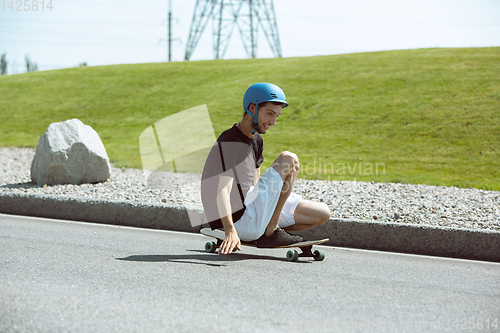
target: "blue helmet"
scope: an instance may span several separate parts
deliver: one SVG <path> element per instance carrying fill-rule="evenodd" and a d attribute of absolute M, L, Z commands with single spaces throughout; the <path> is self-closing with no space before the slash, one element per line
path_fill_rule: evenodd
<path fill-rule="evenodd" d="M 287 107 L 286 97 L 282 89 L 276 85 L 269 83 L 257 83 L 250 86 L 246 91 L 244 95 L 243 102 L 243 109 L 246 111 L 251 103 L 253 103 L 257 105 L 264 102 L 280 102 L 285 104 L 284 107 Z"/>
<path fill-rule="evenodd" d="M 283 108 L 287 107 L 286 97 L 282 89 L 276 85 L 269 83 L 257 83 L 250 86 L 246 91 L 243 98 L 243 109 L 254 119 L 254 123 L 257 128 L 258 110 L 258 104 L 266 102 L 279 102 L 284 104 Z M 249 111 L 249 107 L 251 103 L 254 103 L 256 106 L 254 115 Z M 251 133 L 255 133 L 255 128 Z"/>

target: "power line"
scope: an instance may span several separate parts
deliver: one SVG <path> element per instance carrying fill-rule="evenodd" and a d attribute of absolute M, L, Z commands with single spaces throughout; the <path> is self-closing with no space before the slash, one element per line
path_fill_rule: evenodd
<path fill-rule="evenodd" d="M 83 46 L 90 45 L 113 46 L 130 46 L 128 47 L 144 46 L 157 47 L 156 43 L 132 43 L 128 42 L 124 43 L 108 42 L 97 43 L 93 42 L 76 42 L 54 41 L 1 41 L 2 44 L 37 44 L 46 45 L 50 44 L 55 45 L 79 45 Z"/>
<path fill-rule="evenodd" d="M 3 17 L 2 22 L 18 24 L 23 24 L 29 23 L 42 24 L 57 25 L 61 24 L 68 25 L 102 25 L 123 26 L 146 26 L 159 27 L 161 24 L 145 23 L 123 22 L 115 22 L 83 21 L 49 20 L 32 20 L 20 21 L 16 19 L 4 18 Z"/>
<path fill-rule="evenodd" d="M 52 37 L 63 38 L 70 38 L 74 39 L 76 37 L 80 37 L 84 39 L 93 39 L 100 38 L 100 39 L 104 38 L 111 39 L 111 41 L 115 41 L 117 37 L 126 40 L 130 40 L 130 36 L 106 36 L 95 34 L 90 34 L 78 32 L 64 31 L 56 31 L 57 35 L 54 34 L 54 31 L 37 29 L 36 30 L 22 29 L 14 29 L 4 28 L 0 27 L 0 31 L 2 31 L 11 34 L 31 36 L 42 36 L 50 38 Z M 137 38 L 141 38 L 141 36 L 137 36 Z M 46 34 L 52 34 L 49 36 Z"/>
<path fill-rule="evenodd" d="M 132 0 L 133 1 L 111 0 L 102 0 L 98 2 L 96 2 L 92 0 L 88 1 L 88 0 L 84 1 L 76 0 L 65 0 L 65 3 L 84 3 L 82 4 L 92 3 L 98 5 L 120 6 L 124 5 L 131 5 L 135 8 L 137 8 L 138 1 Z M 150 1 L 141 0 L 140 3 L 142 4 L 146 4 L 152 6 L 161 6 L 165 4 L 166 3 L 162 0 L 150 2 Z"/>
<path fill-rule="evenodd" d="M 301 15 L 300 16 L 294 15 L 286 15 L 282 20 L 297 22 L 324 22 L 346 24 L 386 24 L 409 25 L 446 25 L 469 26 L 500 26 L 500 23 L 486 23 L 464 22 L 427 22 L 405 21 L 392 21 L 370 20 L 361 20 L 363 21 L 355 20 L 347 20 L 340 18 L 333 17 L 329 18 L 314 16 L 308 16 L 308 17 Z"/>
<path fill-rule="evenodd" d="M 142 2 L 136 2 L 139 4 L 136 6 L 129 6 L 123 5 L 123 3 L 122 2 L 118 3 L 107 3 L 104 1 L 98 3 L 96 2 L 88 1 L 82 2 L 84 1 L 76 1 L 66 0 L 65 3 L 72 4 L 77 4 L 90 5 L 104 7 L 113 7 L 128 8 L 138 10 L 140 9 L 157 10 L 159 6 L 156 6 L 152 5 L 151 7 L 142 5 Z"/>

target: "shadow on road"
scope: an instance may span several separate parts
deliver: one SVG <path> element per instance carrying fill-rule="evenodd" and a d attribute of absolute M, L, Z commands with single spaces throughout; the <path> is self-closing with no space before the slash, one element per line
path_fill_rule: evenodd
<path fill-rule="evenodd" d="M 239 252 L 228 255 L 209 254 L 204 251 L 194 250 L 188 250 L 186 251 L 198 253 L 198 254 L 167 255 L 133 255 L 123 258 L 116 258 L 116 260 L 143 262 L 169 262 L 178 263 L 199 264 L 218 267 L 222 266 L 226 266 L 223 262 L 250 260 L 271 260 L 286 261 L 286 258 L 280 258 L 271 256 L 246 254 Z"/>

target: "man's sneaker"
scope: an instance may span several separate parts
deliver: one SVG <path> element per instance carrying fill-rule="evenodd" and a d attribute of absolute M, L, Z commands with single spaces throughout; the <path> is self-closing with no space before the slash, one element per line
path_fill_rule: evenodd
<path fill-rule="evenodd" d="M 297 235 L 293 235 L 288 233 L 284 230 L 278 227 L 271 236 L 266 236 L 265 234 L 256 241 L 257 248 L 273 248 L 273 247 L 289 245 L 303 241 L 303 237 Z"/>

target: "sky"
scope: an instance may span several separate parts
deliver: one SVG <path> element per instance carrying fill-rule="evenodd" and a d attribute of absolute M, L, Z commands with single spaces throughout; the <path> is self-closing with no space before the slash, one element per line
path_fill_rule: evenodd
<path fill-rule="evenodd" d="M 274 0 L 275 9 L 283 57 L 296 57 L 405 49 L 444 47 L 475 47 L 500 46 L 500 0 L 311 0 L 307 1 L 291 0 Z M 168 0 L 46 0 L 40 1 L 0 0 L 0 54 L 6 53 L 8 75 L 26 72 L 25 55 L 29 56 L 32 62 L 37 63 L 39 71 L 79 66 L 84 61 L 90 66 L 120 64 L 163 62 L 168 60 L 167 37 Z M 196 0 L 171 0 L 173 13 L 172 36 L 175 40 L 172 45 L 172 61 L 183 61 Z M 214 59 L 212 48 L 212 25 L 210 21 L 190 61 Z M 239 33 L 235 29 L 224 59 L 247 58 Z M 257 58 L 271 58 L 273 54 L 262 31 L 260 31 Z M 36 12 L 32 6 L 36 1 L 38 6 Z"/>

